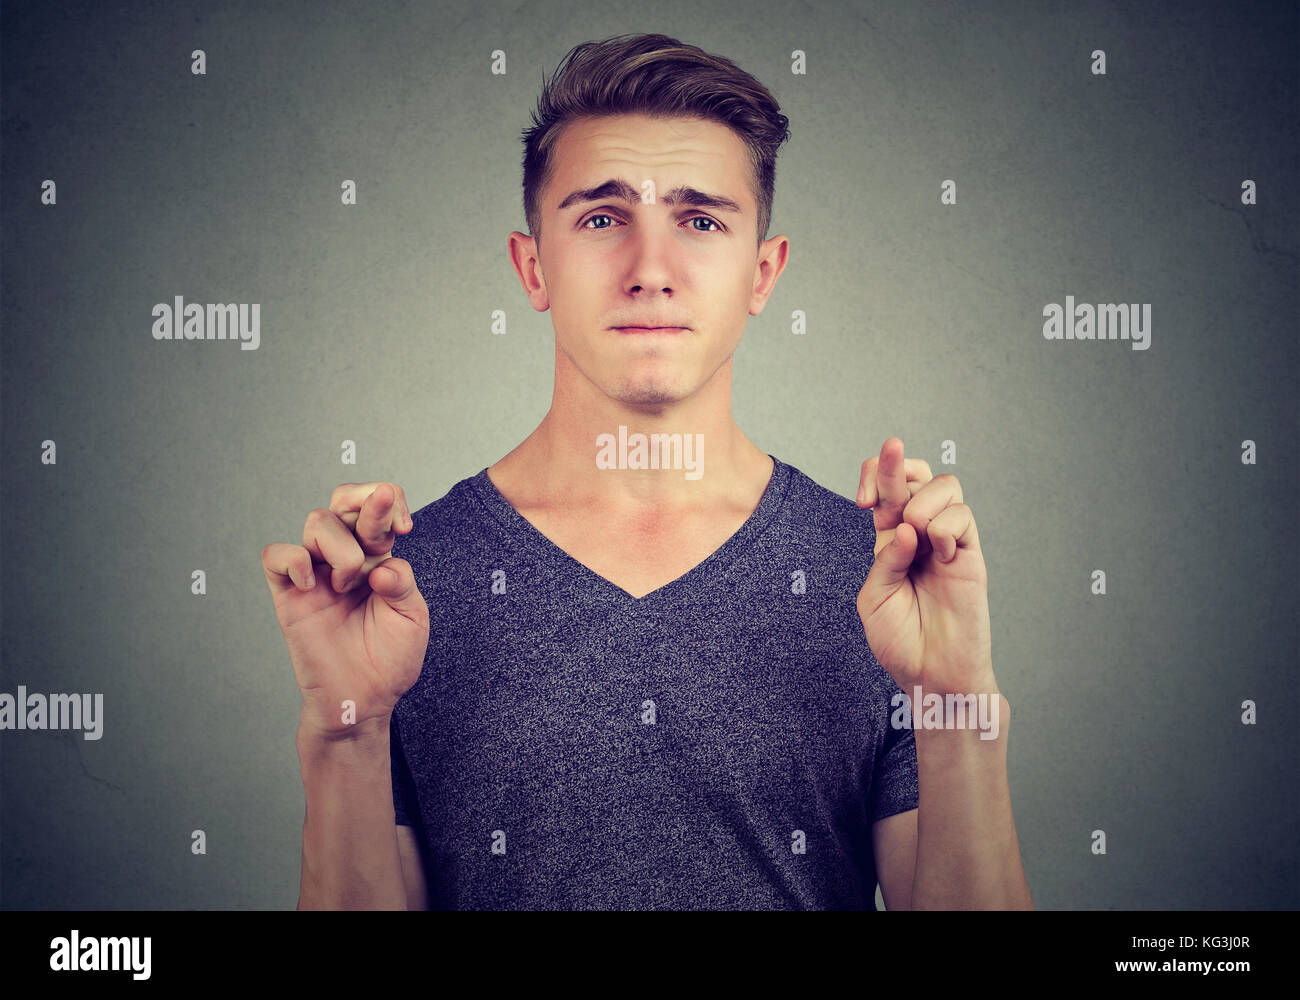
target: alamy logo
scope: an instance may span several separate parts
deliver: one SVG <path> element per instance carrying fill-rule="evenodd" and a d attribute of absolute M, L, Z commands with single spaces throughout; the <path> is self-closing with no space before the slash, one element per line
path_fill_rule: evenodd
<path fill-rule="evenodd" d="M 596 437 L 597 452 L 596 463 L 598 469 L 686 469 L 685 479 L 696 480 L 702 477 L 703 434 L 676 434 L 654 433 L 647 435 L 640 433 L 628 435 L 626 426 L 619 424 L 617 442 L 613 434 L 603 433 Z"/>
<path fill-rule="evenodd" d="M 1131 350 L 1145 350 L 1150 347 L 1151 325 L 1151 305 L 1147 303 L 1119 304 L 1107 303 L 1094 306 L 1089 303 L 1081 303 L 1076 306 L 1072 295 L 1066 295 L 1064 307 L 1057 303 L 1049 303 L 1042 309 L 1045 320 L 1042 333 L 1045 340 L 1132 340 Z"/>
<path fill-rule="evenodd" d="M 18 685 L 16 698 L 7 692 L 0 693 L 0 729 L 32 730 L 55 729 L 84 729 L 83 739 L 96 741 L 102 737 L 102 721 L 103 693 L 95 693 L 92 710 L 91 694 L 71 694 L 53 693 L 48 698 L 39 692 L 28 695 L 25 685 Z"/>
<path fill-rule="evenodd" d="M 996 739 L 999 731 L 1000 695 L 987 693 L 945 694 L 931 692 L 923 696 L 921 686 L 915 686 L 912 699 L 901 690 L 892 696 L 891 705 L 895 710 L 891 716 L 891 727 L 897 729 L 979 729 L 981 741 Z M 914 704 L 920 706 L 919 718 L 913 708 Z"/>
<path fill-rule="evenodd" d="M 151 938 L 125 937 L 91 937 L 81 938 L 78 930 L 73 929 L 69 938 L 57 937 L 51 940 L 50 968 L 55 971 L 131 971 L 135 980 L 150 979 L 151 953 Z"/>
<path fill-rule="evenodd" d="M 153 306 L 151 314 L 156 317 L 152 330 L 154 340 L 241 340 L 241 350 L 257 350 L 260 344 L 260 303 L 234 303 L 184 304 L 182 296 L 174 296 L 174 304 L 158 303 Z"/>

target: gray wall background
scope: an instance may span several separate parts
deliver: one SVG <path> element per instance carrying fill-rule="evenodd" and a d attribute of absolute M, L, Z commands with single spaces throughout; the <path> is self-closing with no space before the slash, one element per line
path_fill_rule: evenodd
<path fill-rule="evenodd" d="M 573 44 L 625 32 L 657 30 L 733 59 L 772 89 L 793 129 L 780 156 L 772 232 L 790 236 L 793 256 L 764 314 L 750 321 L 735 360 L 734 415 L 753 441 L 845 497 L 855 494 L 860 464 L 894 434 L 937 472 L 955 472 L 977 517 L 989 573 L 996 673 L 1013 707 L 1009 780 L 1026 873 L 1040 909 L 1297 907 L 1297 14 L 1293 3 L 637 3 L 571 5 L 5 3 L 3 17 L 3 691 L 103 692 L 103 739 L 72 732 L 4 732 L 0 904 L 7 908 L 291 908 L 297 903 L 303 799 L 294 742 L 300 698 L 258 560 L 268 541 L 300 541 L 303 521 L 339 481 L 398 480 L 417 509 L 502 456 L 534 428 L 549 406 L 554 351 L 550 317 L 530 309 L 506 256 L 506 234 L 523 228 L 519 137 L 541 83 Z M 193 302 L 261 302 L 261 347 L 153 340 L 151 307 L 180 295 Z M 1042 308 L 1071 294 L 1079 302 L 1151 303 L 1152 343 L 1044 341 Z M 340 206 L 342 179 L 358 181 L 359 205 Z M 359 443 L 359 465 L 339 464 L 343 439 Z M 208 595 L 190 594 L 192 569 L 207 570 Z M 790 334 L 792 311 L 807 311 L 809 335 Z M 492 50 L 507 52 L 508 75 L 490 75 Z M 958 181 L 958 205 L 938 201 L 946 178 Z M 508 335 L 489 335 L 495 309 L 507 311 Z M 57 206 L 40 204 L 44 179 L 58 182 Z M 807 52 L 807 76 L 791 75 L 792 50 Z M 1107 75 L 1090 73 L 1092 49 L 1106 50 Z M 1245 178 L 1258 184 L 1258 205 L 1239 203 Z M 40 463 L 43 440 L 57 441 L 57 466 Z M 207 52 L 207 75 L 190 74 L 194 48 Z M 1107 572 L 1108 594 L 1090 593 L 1092 570 Z M 192 830 L 206 830 L 208 854 L 191 854 Z M 1090 852 L 1092 830 L 1107 832 L 1107 855 Z M 1244 699 L 1258 703 L 1258 724 L 1241 724 Z M 1257 442 L 1258 464 L 1241 463 L 1245 439 Z M 939 462 L 943 441 L 956 442 L 957 464 Z"/>

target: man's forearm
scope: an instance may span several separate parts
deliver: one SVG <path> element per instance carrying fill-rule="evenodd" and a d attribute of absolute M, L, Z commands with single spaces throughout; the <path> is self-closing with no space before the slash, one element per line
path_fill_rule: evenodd
<path fill-rule="evenodd" d="M 321 739 L 300 728 L 296 741 L 306 797 L 299 910 L 332 909 L 406 909 L 406 897 L 398 851 L 390 765 L 388 725 L 373 724 L 353 738 L 329 741 Z"/>
<path fill-rule="evenodd" d="M 911 899 L 911 909 L 1033 909 L 1033 904 L 1023 870 L 1012 812 L 1006 766 L 1010 705 L 999 693 L 1000 704 L 998 737 L 982 741 L 979 729 L 915 729 L 919 793 L 916 860 Z"/>

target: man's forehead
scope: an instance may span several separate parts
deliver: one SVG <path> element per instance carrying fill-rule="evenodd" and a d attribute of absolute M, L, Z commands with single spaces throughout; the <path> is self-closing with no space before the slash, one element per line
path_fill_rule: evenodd
<path fill-rule="evenodd" d="M 689 148 L 697 144 L 725 142 L 727 137 L 735 137 L 735 133 L 726 126 L 714 120 L 693 116 L 652 115 L 632 112 L 580 117 L 563 128 L 562 136 L 587 140 L 606 142 L 611 140 L 626 141 L 637 147 L 637 139 L 645 140 L 640 145 L 656 147 L 676 141 Z"/>
<path fill-rule="evenodd" d="M 658 119 L 641 116 L 618 115 L 577 121 L 563 130 L 555 147 L 557 158 L 571 164 L 594 159 L 670 167 L 677 162 L 725 172 L 734 161 L 743 162 L 747 149 L 732 130 L 716 122 L 693 119 Z"/>
<path fill-rule="evenodd" d="M 666 203 L 705 206 L 740 213 L 739 199 L 751 200 L 745 180 L 749 166 L 746 147 L 728 127 L 708 120 L 676 118 L 650 118 L 638 115 L 617 115 L 581 120 L 566 128 L 556 145 L 556 182 L 552 201 L 558 210 L 586 201 L 605 199 L 640 201 L 642 185 L 652 179 L 658 187 L 657 199 Z"/>

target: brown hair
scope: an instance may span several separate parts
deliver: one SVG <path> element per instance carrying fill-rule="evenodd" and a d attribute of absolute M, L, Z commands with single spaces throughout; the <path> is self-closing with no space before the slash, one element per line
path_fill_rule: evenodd
<path fill-rule="evenodd" d="M 533 126 L 523 130 L 523 204 L 530 235 L 541 240 L 540 194 L 553 175 L 553 150 L 565 126 L 579 119 L 625 113 L 640 113 L 663 117 L 692 117 L 715 121 L 732 129 L 744 142 L 750 153 L 751 189 L 758 207 L 757 238 L 760 243 L 766 236 L 771 217 L 777 148 L 789 138 L 788 118 L 781 114 L 776 100 L 760 82 L 728 60 L 661 34 L 625 34 L 574 46 L 548 81 L 543 75 L 543 89 L 532 117 Z"/>

